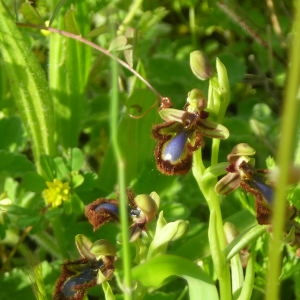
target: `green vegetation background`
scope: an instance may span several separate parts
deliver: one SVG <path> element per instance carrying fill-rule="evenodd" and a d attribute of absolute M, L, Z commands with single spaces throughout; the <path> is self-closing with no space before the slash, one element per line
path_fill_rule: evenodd
<path fill-rule="evenodd" d="M 231 101 L 223 124 L 230 130 L 230 138 L 221 144 L 220 161 L 224 161 L 235 144 L 245 142 L 256 149 L 256 164 L 258 168 L 266 168 L 266 158 L 276 156 L 279 140 L 279 130 L 288 65 L 288 47 L 291 40 L 294 9 L 291 1 L 231 2 L 185 0 L 165 1 L 56 1 L 50 0 L 14 1 L 2 1 L 0 13 L 0 138 L 0 250 L 1 256 L 0 299 L 34 299 L 37 290 L 43 291 L 42 299 L 50 299 L 63 260 L 79 258 L 73 239 L 78 232 L 84 234 L 93 240 L 101 238 L 114 242 L 119 228 L 115 223 L 107 225 L 94 233 L 83 215 L 83 206 L 98 198 L 110 195 L 118 190 L 118 170 L 111 142 L 110 122 L 111 86 L 111 58 L 79 42 L 60 35 L 22 26 L 13 27 L 15 23 L 28 23 L 38 25 L 50 20 L 53 27 L 86 37 L 102 47 L 113 51 L 118 57 L 132 65 L 160 94 L 171 98 L 176 108 L 181 109 L 185 103 L 187 92 L 194 88 L 202 89 L 207 96 L 208 83 L 200 81 L 190 72 L 189 53 L 200 48 L 214 67 L 216 56 L 226 65 L 230 83 Z M 156 107 L 147 111 L 157 100 L 156 95 L 126 69 L 119 67 L 118 142 L 126 163 L 125 172 L 127 183 L 137 193 L 157 192 L 161 198 L 161 209 L 169 222 L 179 219 L 189 220 L 189 230 L 183 238 L 171 244 L 168 253 L 195 261 L 206 260 L 207 273 L 213 276 L 207 235 L 209 211 L 192 174 L 168 177 L 156 171 L 153 153 L 155 142 L 151 135 L 151 126 L 161 122 Z M 240 232 L 255 222 L 254 206 L 252 197 L 239 191 L 223 199 L 221 207 L 224 220 L 232 222 Z M 282 293 L 285 299 L 300 299 L 300 268 L 292 248 L 287 246 L 281 275 Z M 268 237 L 264 236 L 251 245 L 256 252 L 255 280 L 251 299 L 264 299 L 266 281 Z M 46 209 L 42 193 L 46 188 L 46 182 L 56 178 L 69 181 L 71 188 L 71 201 L 57 208 Z M 145 299 L 189 299 L 184 281 L 176 279 L 167 282 L 162 288 L 153 291 L 149 289 Z M 208 163 L 210 155 L 210 141 L 202 152 L 204 161 Z M 299 163 L 298 134 L 294 140 L 295 161 Z M 95 300 L 103 293 L 99 287 L 90 291 Z M 117 283 L 112 281 L 113 289 L 121 300 L 122 293 Z M 299 194 L 296 188 L 292 196 L 295 202 Z M 137 119 L 130 115 L 142 115 L 146 111 L 145 115 Z M 5 46 L 16 45 L 12 49 Z"/>

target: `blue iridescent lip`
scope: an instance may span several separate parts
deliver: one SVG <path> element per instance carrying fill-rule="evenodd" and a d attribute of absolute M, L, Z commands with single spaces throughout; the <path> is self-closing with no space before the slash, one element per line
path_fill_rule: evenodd
<path fill-rule="evenodd" d="M 182 131 L 176 135 L 167 143 L 166 144 L 162 152 L 161 156 L 163 160 L 173 162 L 171 163 L 178 161 L 182 155 L 185 147 L 186 142 L 188 138 L 188 132 L 184 131 Z"/>
<path fill-rule="evenodd" d="M 112 214 L 118 217 L 119 215 L 119 211 L 118 206 L 112 203 L 109 203 L 105 202 L 107 203 L 103 202 L 105 203 L 101 203 L 93 210 L 96 212 L 98 212 L 103 209 L 108 211 Z"/>
<path fill-rule="evenodd" d="M 76 291 L 80 289 L 80 286 L 87 284 L 94 280 L 96 278 L 97 272 L 93 269 L 92 269 L 88 267 L 79 274 L 68 279 L 64 284 L 62 289 L 62 293 L 67 297 L 71 297 L 75 295 Z"/>
<path fill-rule="evenodd" d="M 66 297 L 74 297 L 77 291 L 81 291 L 87 289 L 86 285 L 90 285 L 90 286 L 94 285 L 93 282 L 96 278 L 99 270 L 103 268 L 104 264 L 103 260 L 97 260 L 99 261 L 94 261 L 90 264 L 88 264 L 76 275 L 74 275 L 68 278 L 64 283 L 61 289 L 61 293 Z"/>
<path fill-rule="evenodd" d="M 261 192 L 263 196 L 267 201 L 267 202 L 271 204 L 273 200 L 273 196 L 274 192 L 272 188 L 272 187 L 269 186 L 257 180 L 252 180 L 253 185 Z"/>

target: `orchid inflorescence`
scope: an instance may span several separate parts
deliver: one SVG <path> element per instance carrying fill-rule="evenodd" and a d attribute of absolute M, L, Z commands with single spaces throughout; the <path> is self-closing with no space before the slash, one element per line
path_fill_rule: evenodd
<path fill-rule="evenodd" d="M 229 101 L 229 97 L 221 104 L 222 97 L 220 92 L 228 83 L 227 73 L 223 69 L 223 75 L 218 78 L 213 78 L 211 82 L 214 86 L 214 79 L 218 81 L 210 99 L 214 98 L 215 103 L 220 102 L 215 112 L 210 100 L 209 108 L 202 92 L 196 88 L 189 92 L 186 102 L 182 110 L 173 108 L 171 100 L 162 96 L 159 114 L 163 122 L 152 127 L 152 134 L 156 142 L 154 153 L 157 169 L 165 175 L 173 175 L 186 174 L 192 168 L 194 152 L 205 146 L 204 138 L 221 139 L 227 139 L 229 135 L 228 128 L 212 120 L 211 115 L 216 120 L 217 111 L 225 112 Z M 87 289 L 97 284 L 101 284 L 112 277 L 116 258 L 116 250 L 110 243 L 104 240 L 99 240 L 93 243 L 83 235 L 76 235 L 76 245 L 82 259 L 63 263 L 61 274 L 57 282 L 54 299 L 59 300 L 79 300 L 83 299 Z M 242 143 L 235 146 L 227 157 L 228 164 L 226 168 L 226 174 L 216 183 L 215 190 L 218 194 L 227 195 L 239 187 L 254 196 L 255 200 L 256 217 L 259 224 L 270 224 L 272 208 L 274 186 L 268 175 L 269 170 L 256 170 L 253 157 L 255 150 L 246 143 Z M 188 222 L 183 220 L 167 223 L 163 216 L 163 210 L 158 215 L 160 198 L 156 192 L 136 195 L 129 189 L 127 195 L 128 204 L 127 209 L 129 221 L 130 242 L 137 241 L 140 237 L 147 236 L 147 228 L 150 222 L 157 218 L 156 229 L 148 248 L 148 258 L 164 250 L 168 243 L 177 239 L 183 235 L 188 226 Z M 112 222 L 118 223 L 120 218 L 118 196 L 108 198 L 99 198 L 85 206 L 85 215 L 95 232 L 107 223 Z M 68 199 L 69 193 L 68 185 L 57 180 L 52 183 L 47 183 L 48 189 L 43 193 L 48 205 L 57 206 Z M 209 78 L 212 74 L 201 54 L 196 51 L 192 56 L 191 70 L 201 80 Z M 296 215 L 294 207 L 287 207 L 287 217 L 286 228 L 287 236 L 293 234 L 293 243 L 300 245 L 300 228 L 294 220 Z M 217 66 L 222 69 L 222 64 L 217 61 Z"/>
<path fill-rule="evenodd" d="M 228 165 L 226 169 L 227 174 L 218 181 L 215 187 L 217 193 L 224 195 L 227 195 L 235 190 L 239 187 L 245 191 L 253 195 L 255 199 L 256 217 L 259 224 L 271 224 L 274 187 L 274 182 L 270 175 L 270 171 L 266 169 L 262 170 L 255 168 L 253 156 L 255 154 L 255 150 L 246 143 L 241 143 L 232 148 L 231 152 L 227 155 Z M 295 220 L 299 211 L 292 205 L 286 205 L 286 214 L 285 233 L 287 242 L 294 245 L 300 246 L 300 229 L 299 225 Z"/>

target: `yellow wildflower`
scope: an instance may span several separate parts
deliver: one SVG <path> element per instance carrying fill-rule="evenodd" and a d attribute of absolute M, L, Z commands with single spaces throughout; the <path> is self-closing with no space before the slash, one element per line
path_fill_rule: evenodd
<path fill-rule="evenodd" d="M 51 182 L 46 182 L 48 189 L 45 189 L 42 194 L 45 201 L 47 205 L 49 205 L 53 207 L 56 207 L 62 204 L 63 201 L 67 201 L 69 199 L 70 193 L 70 187 L 68 182 L 63 183 L 60 179 L 55 179 Z"/>

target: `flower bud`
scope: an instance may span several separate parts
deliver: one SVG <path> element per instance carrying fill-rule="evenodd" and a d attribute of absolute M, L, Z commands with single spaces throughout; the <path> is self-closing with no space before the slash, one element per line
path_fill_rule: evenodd
<path fill-rule="evenodd" d="M 205 56 L 202 51 L 197 50 L 190 53 L 190 66 L 193 73 L 197 78 L 201 80 L 205 80 L 211 77 L 212 73 L 211 68 Z"/>
<path fill-rule="evenodd" d="M 137 195 L 134 199 L 134 201 L 137 206 L 141 211 L 145 217 L 146 221 L 147 222 L 151 221 L 156 215 L 158 210 L 158 207 L 156 201 L 150 196 L 152 195 L 144 194 L 139 194 L 141 195 Z M 155 194 L 158 196 L 156 193 Z"/>

